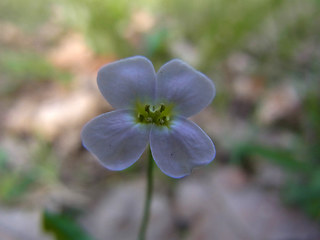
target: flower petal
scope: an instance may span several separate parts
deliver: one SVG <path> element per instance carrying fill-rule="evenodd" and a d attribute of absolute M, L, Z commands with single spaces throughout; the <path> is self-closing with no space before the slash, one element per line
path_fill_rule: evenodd
<path fill-rule="evenodd" d="M 164 127 L 158 127 L 154 126 L 151 130 L 150 137 L 150 145 L 153 157 L 159 168 L 166 174 L 171 177 L 178 178 L 182 177 L 191 173 L 192 169 L 197 166 L 208 164 L 214 159 L 216 151 L 213 142 L 199 126 L 183 117 L 178 117 L 172 124 L 170 128 Z"/>
<path fill-rule="evenodd" d="M 171 102 L 176 104 L 178 113 L 183 116 L 188 117 L 193 115 L 199 112 L 204 108 L 210 104 L 213 99 L 215 95 L 215 89 L 214 85 L 211 80 L 201 73 L 197 71 L 190 66 L 180 60 L 175 59 L 175 60 L 170 61 L 161 67 L 157 74 L 157 83 L 156 96 L 159 101 L 166 101 Z"/>
<path fill-rule="evenodd" d="M 149 139 L 150 127 L 135 123 L 133 116 L 129 110 L 118 110 L 100 115 L 93 119 L 85 125 L 82 131 L 81 136 L 83 144 L 90 152 L 96 156 L 102 165 L 111 170 L 122 170 L 128 167 L 138 160 L 144 151 Z"/>
<path fill-rule="evenodd" d="M 97 78 L 98 86 L 102 94 L 109 103 L 115 108 L 130 108 L 138 99 L 142 102 L 153 100 L 155 96 L 156 77 L 154 68 L 151 62 L 147 58 L 140 56 L 136 56 L 121 60 L 105 65 L 99 70 Z"/>

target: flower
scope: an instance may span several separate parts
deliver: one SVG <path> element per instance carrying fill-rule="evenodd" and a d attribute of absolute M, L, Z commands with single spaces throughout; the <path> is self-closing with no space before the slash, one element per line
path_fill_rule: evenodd
<path fill-rule="evenodd" d="M 149 143 L 153 157 L 158 167 L 167 175 L 174 178 L 179 178 L 190 174 L 193 168 L 210 163 L 215 157 L 215 148 L 212 141 L 201 128 L 186 118 L 197 113 L 210 104 L 215 95 L 215 88 L 211 80 L 182 61 L 177 59 L 167 62 L 156 74 L 152 64 L 146 57 L 136 56 L 121 60 L 105 65 L 99 70 L 97 80 L 98 86 L 103 96 L 116 110 L 98 116 L 87 123 L 83 128 L 81 135 L 83 144 L 91 153 L 95 155 L 101 164 L 109 170 L 122 170 L 130 166 L 138 160 Z"/>

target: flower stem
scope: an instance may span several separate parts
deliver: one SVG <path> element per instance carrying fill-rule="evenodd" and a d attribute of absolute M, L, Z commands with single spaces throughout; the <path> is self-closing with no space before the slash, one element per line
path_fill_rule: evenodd
<path fill-rule="evenodd" d="M 139 231 L 138 240 L 145 240 L 145 238 L 147 227 L 149 221 L 150 209 L 152 195 L 153 185 L 153 160 L 154 162 L 151 152 L 150 148 L 149 146 L 147 173 L 147 180 L 146 193 L 144 209 L 143 216 L 141 223 L 140 229 Z"/>

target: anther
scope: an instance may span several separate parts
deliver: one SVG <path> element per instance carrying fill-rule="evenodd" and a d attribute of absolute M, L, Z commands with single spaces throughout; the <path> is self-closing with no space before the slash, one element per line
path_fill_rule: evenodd
<path fill-rule="evenodd" d="M 145 110 L 148 114 L 150 111 L 150 105 L 148 104 L 146 105 L 145 106 Z"/>
<path fill-rule="evenodd" d="M 163 112 L 165 109 L 165 105 L 163 104 L 161 104 L 160 108 L 160 112 Z"/>
<path fill-rule="evenodd" d="M 143 122 L 144 118 L 145 117 L 141 114 L 138 114 L 138 118 L 140 122 Z"/>

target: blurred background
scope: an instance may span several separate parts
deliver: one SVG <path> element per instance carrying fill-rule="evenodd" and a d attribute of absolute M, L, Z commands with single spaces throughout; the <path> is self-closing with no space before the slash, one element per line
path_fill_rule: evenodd
<path fill-rule="evenodd" d="M 126 171 L 112 172 L 105 169 L 81 146 L 80 132 L 83 125 L 94 116 L 112 110 L 100 93 L 96 84 L 96 72 L 103 64 L 134 55 L 143 55 L 151 59 L 156 69 L 173 58 L 180 58 L 210 77 L 216 86 L 217 94 L 211 105 L 192 119 L 207 132 L 216 145 L 217 155 L 214 162 L 194 171 L 192 175 L 179 180 L 171 179 L 156 168 L 151 220 L 147 239 L 230 240 L 320 240 L 320 16 L 320 0 L 173 0 L 139 0 L 135 1 L 117 0 L 0 0 L 0 240 L 110 240 L 135 239 L 141 219 L 145 187 L 146 155 Z"/>

